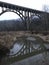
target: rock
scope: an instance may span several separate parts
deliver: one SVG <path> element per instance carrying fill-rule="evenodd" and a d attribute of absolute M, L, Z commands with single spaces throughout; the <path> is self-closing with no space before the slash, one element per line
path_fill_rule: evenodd
<path fill-rule="evenodd" d="M 33 37 L 28 37 L 27 40 L 34 41 L 35 41 L 37 40 Z"/>

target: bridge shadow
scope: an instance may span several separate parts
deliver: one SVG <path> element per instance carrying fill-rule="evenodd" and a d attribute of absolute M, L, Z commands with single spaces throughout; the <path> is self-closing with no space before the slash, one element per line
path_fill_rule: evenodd
<path fill-rule="evenodd" d="M 45 52 L 47 52 L 47 50 L 44 44 L 39 44 L 37 48 L 34 47 L 33 43 L 37 44 L 36 43 L 35 41 L 26 40 L 25 38 L 25 42 L 22 47 L 16 54 L 12 55 L 7 55 L 9 56 L 5 58 L 7 59 L 3 60 L 6 61 L 5 64 L 10 63 L 8 64 L 19 61 L 32 56 Z"/>

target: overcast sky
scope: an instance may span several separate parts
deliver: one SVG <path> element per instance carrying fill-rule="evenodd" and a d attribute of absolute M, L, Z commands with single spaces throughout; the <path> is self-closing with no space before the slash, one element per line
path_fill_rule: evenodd
<path fill-rule="evenodd" d="M 1 1 L 14 4 L 17 5 L 18 5 L 30 8 L 38 10 L 42 10 L 44 4 L 45 5 L 49 5 L 49 0 L 0 0 Z M 5 13 L 0 16 L 0 20 L 9 19 L 14 19 L 18 18 L 18 15 L 14 14 L 16 13 L 7 12 Z"/>

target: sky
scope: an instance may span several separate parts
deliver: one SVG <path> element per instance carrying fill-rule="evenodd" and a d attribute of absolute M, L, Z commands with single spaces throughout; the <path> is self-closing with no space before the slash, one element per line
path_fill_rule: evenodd
<path fill-rule="evenodd" d="M 44 5 L 48 5 L 49 6 L 49 0 L 0 0 L 0 1 L 7 2 L 7 3 L 12 3 L 12 4 L 19 5 L 19 6 L 28 7 L 28 8 L 36 9 L 36 10 L 42 10 Z M 16 19 L 16 18 L 19 18 L 19 16 L 16 14 L 11 12 L 7 12 L 3 14 L 0 16 L 0 20 Z M 0 11 L 0 12 L 2 12 Z M 1 9 L 0 9 L 1 10 Z"/>

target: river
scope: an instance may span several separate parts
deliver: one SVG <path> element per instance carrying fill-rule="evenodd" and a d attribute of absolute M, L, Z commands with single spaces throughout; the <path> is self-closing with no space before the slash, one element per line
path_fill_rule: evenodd
<path fill-rule="evenodd" d="M 48 49 L 49 49 L 49 44 L 45 44 L 47 43 L 43 44 L 39 43 L 38 42 L 35 37 L 27 37 L 23 39 L 22 38 L 20 42 L 15 42 L 15 43 L 11 49 L 10 50 L 10 54 L 8 55 L 13 55 L 17 53 L 23 46 L 25 44 L 29 44 L 27 43 L 31 44 L 31 46 L 35 49 L 36 49 L 41 46 L 42 46 L 42 45 Z M 26 41 L 23 41 L 24 40 Z M 36 41 L 37 41 L 37 42 L 36 43 Z M 30 48 L 31 50 L 31 47 Z"/>
<path fill-rule="evenodd" d="M 46 48 L 46 49 L 49 49 L 49 43 L 41 43 L 41 42 L 37 41 L 36 37 L 32 36 L 31 37 L 21 37 L 17 39 L 17 42 L 14 43 L 14 45 L 10 48 L 10 53 L 8 53 L 10 56 L 16 56 L 17 53 L 20 52 L 20 49 L 23 48 L 24 45 L 24 49 L 26 47 L 26 43 L 28 47 L 30 45 L 30 52 L 32 52 L 32 48 L 34 52 L 34 48 L 36 50 L 36 49 Z M 34 65 L 36 65 L 35 62 L 37 63 L 37 61 L 41 62 L 41 60 L 43 60 L 43 59 L 46 60 L 47 57 L 47 60 L 49 60 L 49 52 L 46 53 L 37 54 L 37 55 L 31 57 L 31 56 L 28 58 L 24 60 L 24 59 L 22 61 L 19 62 L 19 61 L 15 63 L 15 62 L 12 64 L 11 65 L 16 65 L 16 64 L 19 65 L 20 62 L 20 65 L 22 65 L 23 62 L 25 65 L 30 65 L 34 63 Z M 28 64 L 28 61 L 30 61 L 30 63 Z M 26 52 L 25 52 L 26 53 Z M 12 59 L 11 59 L 12 60 Z M 40 61 L 39 60 L 40 60 Z M 49 63 L 49 62 L 48 62 Z M 26 63 L 26 64 L 25 63 Z M 38 64 L 37 65 L 38 65 Z M 40 64 L 39 65 L 40 65 Z"/>

